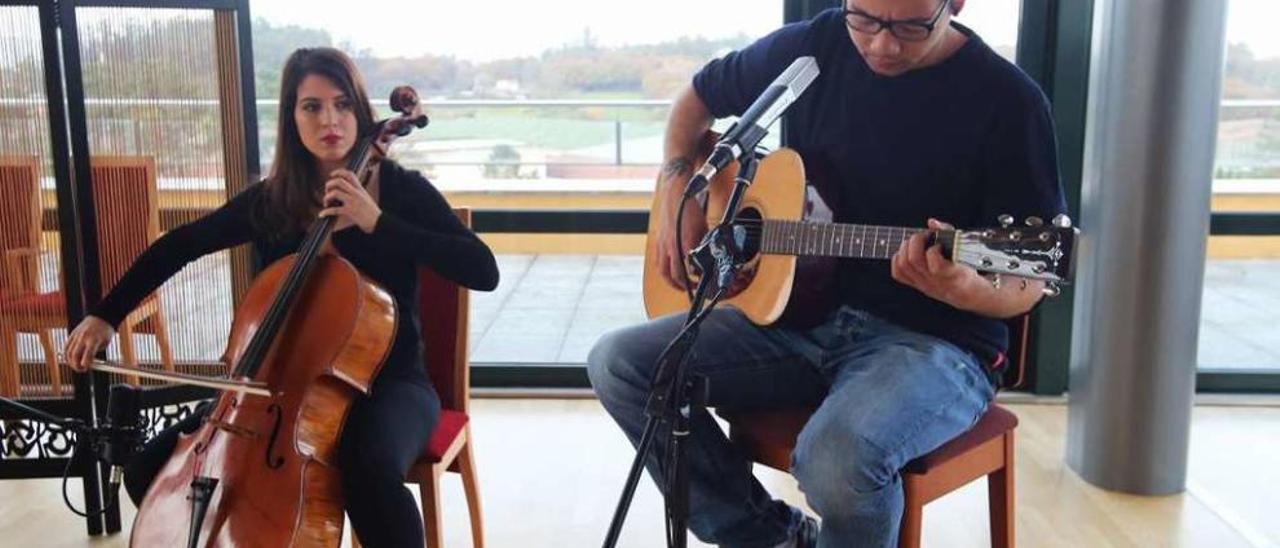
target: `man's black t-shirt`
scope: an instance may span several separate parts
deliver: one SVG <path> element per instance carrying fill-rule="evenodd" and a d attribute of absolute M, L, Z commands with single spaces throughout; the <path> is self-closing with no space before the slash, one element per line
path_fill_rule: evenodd
<path fill-rule="evenodd" d="M 822 73 L 785 115 L 784 143 L 800 152 L 807 164 L 818 162 L 827 167 L 829 181 L 822 186 L 839 222 L 924 228 L 930 216 L 966 229 L 993 226 L 1000 214 L 1048 219 L 1066 210 L 1059 178 L 1053 123 L 1047 100 L 1037 85 L 1016 67 L 996 54 L 971 30 L 952 22 L 968 39 L 964 45 L 941 63 L 890 78 L 872 73 L 850 39 L 840 9 L 830 9 L 808 21 L 787 25 L 745 48 L 708 63 L 693 79 L 694 88 L 715 117 L 740 116 L 763 90 L 798 56 L 814 56 Z M 1008 347 L 1008 332 L 1003 322 L 958 310 L 891 279 L 889 261 L 846 259 L 839 269 L 841 301 L 912 329 L 938 336 L 990 359 Z"/>

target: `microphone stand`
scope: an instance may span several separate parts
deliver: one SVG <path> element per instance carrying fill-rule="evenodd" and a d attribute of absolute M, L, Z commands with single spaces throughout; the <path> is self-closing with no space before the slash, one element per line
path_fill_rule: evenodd
<path fill-rule="evenodd" d="M 741 242 L 733 230 L 742 197 L 754 178 L 759 161 L 754 150 L 750 148 L 739 157 L 739 170 L 721 221 L 690 254 L 702 274 L 682 329 L 659 356 L 646 409 L 647 419 L 644 431 L 604 543 L 604 548 L 615 548 L 645 462 L 649 456 L 660 426 L 664 423 L 668 425 L 664 455 L 655 455 L 659 467 L 666 472 L 663 490 L 668 548 L 683 548 L 687 546 L 688 501 L 689 487 L 687 449 L 693 416 L 704 411 L 709 391 L 706 378 L 700 375 L 688 375 L 685 369 L 693 345 L 700 332 L 700 325 L 725 295 L 732 284 L 734 276 L 745 260 L 741 251 Z M 712 286 L 716 286 L 715 293 L 707 300 Z"/>
<path fill-rule="evenodd" d="M 87 515 L 74 508 L 66 497 L 65 484 L 70 466 L 77 458 L 90 458 L 106 462 L 107 457 L 103 456 L 102 449 L 122 428 L 118 425 L 92 425 L 79 418 L 61 417 L 10 398 L 0 397 L 0 408 L 8 407 L 20 417 L 62 427 L 74 433 L 76 437 L 76 443 L 63 477 L 64 501 L 73 512 L 84 517 L 106 514 L 118 501 L 118 494 L 111 495 L 110 504 L 98 511 L 92 511 Z M 90 455 L 86 457 L 83 448 L 91 451 Z"/>
<path fill-rule="evenodd" d="M 24 404 L 10 398 L 0 397 L 0 407 L 8 407 L 24 417 L 52 424 L 71 429 L 79 435 L 86 427 L 85 423 L 78 419 L 60 417 L 44 411 Z"/>
<path fill-rule="evenodd" d="M 79 419 L 73 418 L 61 417 L 24 404 L 10 398 L 0 397 L 0 407 L 7 407 L 23 418 L 34 420 L 61 427 L 73 432 L 76 437 L 76 446 L 68 460 L 68 472 L 71 465 L 78 458 L 84 458 L 81 449 L 92 448 L 101 443 L 106 434 L 103 429 L 94 427 Z M 109 511 L 116 501 L 94 514 L 89 515 L 102 515 Z M 66 471 L 64 471 L 64 502 L 66 498 L 65 489 Z M 73 508 L 70 509 L 83 517 L 88 517 Z"/>

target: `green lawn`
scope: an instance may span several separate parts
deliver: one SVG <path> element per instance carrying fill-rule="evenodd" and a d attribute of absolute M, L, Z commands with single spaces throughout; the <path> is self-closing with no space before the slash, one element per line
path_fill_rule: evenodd
<path fill-rule="evenodd" d="M 615 134 L 615 123 L 614 119 L 602 120 L 592 120 L 561 118 L 498 117 L 486 116 L 474 118 L 442 118 L 433 121 L 424 134 L 424 139 L 510 139 L 527 145 L 555 149 L 573 149 L 614 142 Z M 633 139 L 659 135 L 664 131 L 665 121 L 621 121 L 622 139 Z"/>

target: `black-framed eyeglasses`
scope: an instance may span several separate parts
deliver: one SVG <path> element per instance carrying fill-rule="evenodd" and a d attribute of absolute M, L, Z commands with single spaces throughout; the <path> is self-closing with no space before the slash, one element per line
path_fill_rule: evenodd
<path fill-rule="evenodd" d="M 878 18 L 857 9 L 844 8 L 845 24 L 854 31 L 870 35 L 874 35 L 887 28 L 892 35 L 900 40 L 914 42 L 922 41 L 930 36 L 942 14 L 952 0 L 944 0 L 937 10 L 929 20 L 887 20 Z"/>

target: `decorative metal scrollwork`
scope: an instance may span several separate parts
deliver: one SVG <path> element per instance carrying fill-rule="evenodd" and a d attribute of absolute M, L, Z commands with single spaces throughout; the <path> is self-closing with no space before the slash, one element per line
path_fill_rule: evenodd
<path fill-rule="evenodd" d="M 40 421 L 25 419 L 0 419 L 0 463 L 7 460 L 68 458 L 72 454 L 76 441 L 75 432 L 61 426 Z M 190 415 L 196 405 L 195 401 L 179 404 L 142 409 L 142 420 L 148 439 Z"/>
<path fill-rule="evenodd" d="M 149 408 L 145 408 L 142 412 L 143 430 L 149 438 L 170 427 L 190 415 L 197 404 L 195 402 Z"/>
<path fill-rule="evenodd" d="M 0 421 L 0 459 L 37 459 L 62 458 L 70 456 L 75 443 L 75 433 L 60 426 L 39 421 L 15 419 Z"/>

